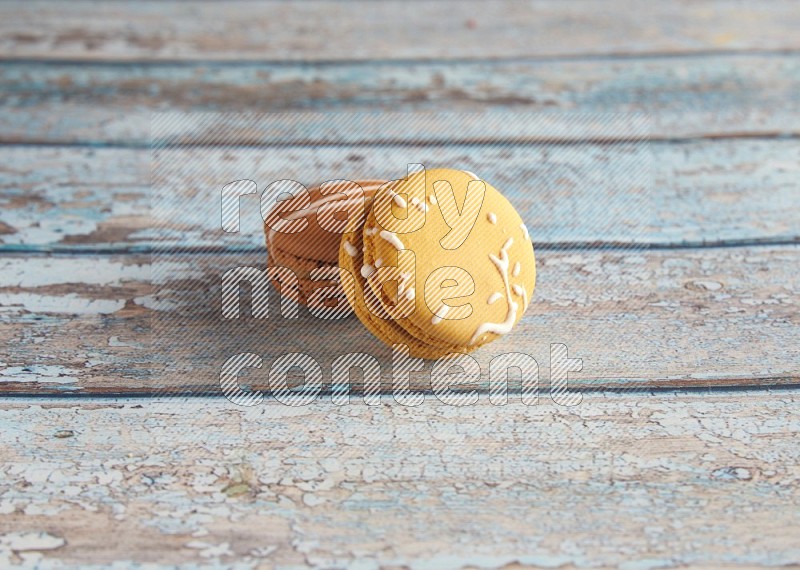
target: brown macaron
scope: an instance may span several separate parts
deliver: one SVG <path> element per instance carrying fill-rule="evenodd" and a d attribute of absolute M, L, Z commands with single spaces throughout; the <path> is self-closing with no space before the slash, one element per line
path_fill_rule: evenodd
<path fill-rule="evenodd" d="M 264 226 L 268 256 L 267 267 L 285 267 L 294 272 L 298 281 L 298 289 L 282 287 L 276 279 L 271 283 L 284 295 L 304 305 L 323 303 L 323 295 L 314 295 L 315 290 L 325 291 L 324 298 L 337 297 L 342 300 L 341 306 L 348 307 L 338 276 L 338 265 L 341 236 L 346 230 L 363 225 L 365 217 L 371 206 L 372 198 L 385 181 L 368 179 L 352 181 L 335 180 L 315 186 L 288 199 L 277 202 L 266 218 Z"/>

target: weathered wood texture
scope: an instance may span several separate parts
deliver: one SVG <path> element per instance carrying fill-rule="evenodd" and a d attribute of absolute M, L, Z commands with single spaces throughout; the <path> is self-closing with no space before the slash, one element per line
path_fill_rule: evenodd
<path fill-rule="evenodd" d="M 543 112 L 602 113 L 647 112 L 651 118 L 651 137 L 661 139 L 747 135 L 800 135 L 800 59 L 794 54 L 741 55 L 728 56 L 668 57 L 597 60 L 469 62 L 386 63 L 303 65 L 257 63 L 213 64 L 66 64 L 15 62 L 0 63 L 0 101 L 5 108 L 0 115 L 0 142 L 149 144 L 150 119 L 153 112 L 257 112 L 287 110 L 480 110 L 502 108 Z M 263 144 L 273 137 L 252 124 L 248 132 L 237 135 L 237 144 Z M 614 129 L 598 129 L 597 137 L 624 138 L 628 134 Z M 421 140 L 431 133 L 411 132 L 407 136 Z M 193 137 L 185 129 L 177 131 L 189 143 Z M 201 132 L 193 141 L 212 142 Z M 221 128 L 212 131 L 222 140 L 226 134 Z M 545 136 L 549 133 L 527 132 L 526 136 Z"/>
<path fill-rule="evenodd" d="M 796 29 L 800 28 L 800 17 L 792 0 L 770 0 L 747 3 L 736 1 L 701 1 L 657 2 L 572 0 L 568 2 L 553 0 L 527 2 L 506 1 L 487 3 L 474 0 L 409 4 L 396 0 L 383 2 L 232 2 L 218 3 L 195 2 L 115 4 L 80 1 L 65 3 L 34 1 L 0 4 L 0 50 L 4 57 L 62 59 L 169 60 L 268 60 L 301 62 L 311 60 L 431 59 L 545 57 L 755 50 L 800 50 Z"/>
<path fill-rule="evenodd" d="M 264 369 L 250 372 L 242 382 L 256 389 L 269 389 L 269 366 L 281 353 L 304 352 L 319 362 L 326 386 L 330 387 L 333 358 L 356 351 L 375 356 L 382 365 L 384 390 L 392 389 L 390 350 L 372 337 L 354 317 L 336 321 L 316 319 L 302 310 L 299 319 L 282 318 L 275 303 L 268 319 L 222 320 L 218 287 L 224 271 L 241 264 L 264 266 L 264 254 L 195 255 L 156 258 L 151 286 L 148 256 L 4 257 L 0 266 L 0 344 L 6 347 L 0 384 L 4 393 L 149 393 L 157 389 L 219 394 L 219 370 L 226 359 L 242 351 L 263 355 Z M 550 343 L 566 343 L 572 357 L 583 358 L 583 371 L 571 374 L 573 386 L 584 391 L 598 388 L 639 389 L 692 386 L 767 386 L 800 382 L 800 364 L 795 348 L 800 342 L 800 313 L 798 309 L 800 246 L 657 250 L 646 254 L 621 251 L 543 251 L 538 254 L 539 277 L 533 302 L 515 332 L 474 353 L 484 373 L 479 387 L 487 387 L 490 358 L 509 352 L 525 352 L 538 361 L 541 386 L 549 384 Z M 430 361 L 422 374 L 411 378 L 414 388 L 430 389 Z"/>
<path fill-rule="evenodd" d="M 434 569 L 584 567 L 636 570 L 693 567 L 800 566 L 800 391 L 800 268 L 798 170 L 800 162 L 800 11 L 792 0 L 659 2 L 571 0 L 411 3 L 394 1 L 350 4 L 336 2 L 0 3 L 0 400 L 0 567 L 186 566 L 254 568 L 323 567 Z M 474 169 L 509 193 L 533 229 L 538 245 L 539 281 L 531 309 L 513 334 L 477 353 L 485 385 L 489 358 L 513 350 L 534 355 L 540 365 L 542 391 L 538 406 L 523 406 L 515 393 L 506 407 L 489 405 L 486 393 L 471 407 L 444 406 L 431 392 L 418 408 L 403 407 L 387 396 L 371 407 L 356 395 L 348 406 L 334 406 L 327 395 L 305 407 L 280 406 L 271 398 L 252 408 L 237 408 L 222 398 L 125 398 L 164 389 L 193 394 L 212 393 L 222 359 L 244 349 L 264 355 L 265 367 L 241 377 L 252 389 L 269 389 L 268 365 L 280 353 L 302 350 L 318 358 L 328 384 L 332 358 L 346 352 L 372 353 L 381 361 L 385 388 L 391 387 L 388 352 L 357 321 L 281 320 L 275 304 L 267 321 L 222 322 L 217 311 L 219 274 L 233 265 L 264 262 L 255 208 L 243 214 L 242 254 L 150 256 L 150 128 L 154 110 L 160 137 L 185 144 L 237 147 L 175 151 L 175 167 L 155 174 L 186 198 L 215 194 L 229 178 L 253 177 L 261 185 L 286 176 L 313 183 L 333 175 L 401 176 L 406 162 L 439 162 Z M 387 142 L 380 128 L 293 131 L 294 115 L 266 130 L 253 122 L 230 137 L 231 118 L 202 112 L 344 110 L 413 112 L 413 128 Z M 633 155 L 609 140 L 641 139 L 640 132 L 604 121 L 602 113 L 648 114 L 651 127 L 652 216 L 636 235 L 618 224 L 642 197 L 620 169 Z M 492 132 L 496 153 L 453 144 L 487 137 L 466 117 L 459 136 L 442 139 L 440 123 L 420 113 L 444 110 L 539 110 L 541 128 L 524 130 L 511 122 Z M 547 394 L 550 342 L 564 342 L 585 367 L 570 377 L 584 400 L 570 409 L 554 405 Z M 173 245 L 214 247 L 212 202 L 201 201 Z M 549 128 L 547 113 L 597 114 L 594 126 L 576 134 Z M 581 247 L 629 239 L 662 248 L 648 253 Z M 411 140 L 427 144 L 413 157 L 394 144 Z M 425 373 L 412 377 L 414 388 L 428 388 Z M 164 299 L 188 303 L 164 310 Z"/>
<path fill-rule="evenodd" d="M 39 399 L 0 403 L 7 433 L 0 441 L 0 561 L 71 565 L 152 563 L 154 568 L 177 563 L 219 567 L 340 567 L 456 570 L 462 568 L 648 568 L 794 566 L 800 564 L 800 449 L 795 438 L 800 428 L 800 395 L 796 390 L 723 394 L 682 393 L 652 397 L 594 394 L 569 411 L 546 400 L 529 408 L 516 401 L 503 408 L 484 404 L 455 408 L 431 402 L 408 409 L 387 398 L 381 406 L 316 404 L 296 409 L 271 403 L 245 410 L 223 401 L 173 401 L 159 406 L 127 400 L 68 402 Z"/>
<path fill-rule="evenodd" d="M 526 220 L 536 246 L 619 242 L 656 246 L 795 241 L 800 237 L 800 193 L 796 187 L 800 167 L 800 141 L 751 139 L 642 144 L 510 145 L 487 149 L 455 145 L 443 147 L 342 147 L 270 149 L 172 149 L 160 159 L 158 191 L 184 195 L 190 207 L 176 213 L 173 246 L 190 247 L 264 249 L 257 197 L 242 200 L 241 235 L 219 235 L 219 190 L 232 179 L 251 178 L 263 190 L 270 182 L 288 177 L 309 184 L 337 177 L 384 176 L 389 179 L 403 176 L 407 163 L 419 161 L 430 166 L 449 164 L 478 172 L 505 193 Z M 0 251 L 141 251 L 152 246 L 150 151 L 133 149 L 11 147 L 0 148 Z M 597 206 L 603 204 L 604 216 L 595 215 Z"/>

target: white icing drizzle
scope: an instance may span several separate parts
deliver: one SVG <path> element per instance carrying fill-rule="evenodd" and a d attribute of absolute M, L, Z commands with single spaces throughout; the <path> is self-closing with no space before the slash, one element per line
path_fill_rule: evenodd
<path fill-rule="evenodd" d="M 434 325 L 438 325 L 444 318 L 448 312 L 450 307 L 447 304 L 441 305 L 432 318 L 431 323 Z"/>
<path fill-rule="evenodd" d="M 383 265 L 383 261 L 382 258 L 379 258 L 375 260 L 374 265 L 375 268 L 379 268 Z"/>
<path fill-rule="evenodd" d="M 360 271 L 361 274 L 365 279 L 369 277 L 374 271 L 374 267 L 368 264 L 364 264 L 366 265 L 363 265 Z"/>
<path fill-rule="evenodd" d="M 523 222 L 521 225 L 520 223 L 520 228 L 522 229 L 524 237 L 526 241 L 529 241 L 530 239 L 527 227 L 526 226 Z"/>
<path fill-rule="evenodd" d="M 513 284 L 513 290 L 515 294 L 523 298 L 523 311 L 527 306 L 528 302 L 527 301 L 527 295 L 525 287 L 523 285 Z"/>
<path fill-rule="evenodd" d="M 502 298 L 503 295 L 499 292 L 493 292 L 487 300 L 487 304 L 491 305 L 501 298 Z"/>
<path fill-rule="evenodd" d="M 313 202 L 306 208 L 293 211 L 282 217 L 286 220 L 294 220 L 305 217 L 317 211 L 321 205 L 334 201 L 341 200 L 342 205 L 348 205 L 364 201 L 363 198 L 357 197 L 347 197 L 343 198 L 341 193 L 327 194 Z"/>
<path fill-rule="evenodd" d="M 487 213 L 487 217 L 488 221 L 492 224 L 496 224 L 497 223 L 497 219 L 496 215 L 492 212 Z"/>
<path fill-rule="evenodd" d="M 374 235 L 378 232 L 378 228 L 376 227 L 367 227 L 365 231 L 366 235 L 370 236 Z"/>
<path fill-rule="evenodd" d="M 507 305 L 507 311 L 505 320 L 500 323 L 495 323 L 489 322 L 480 324 L 474 333 L 469 343 L 471 345 L 475 343 L 482 335 L 488 332 L 500 335 L 510 332 L 515 322 L 517 313 L 518 305 L 512 298 L 508 276 L 509 260 L 507 250 L 513 243 L 513 238 L 509 237 L 504 244 L 500 251 L 499 257 L 489 253 L 489 258 L 496 267 L 501 276 L 504 286 Z"/>
<path fill-rule="evenodd" d="M 464 173 L 469 175 L 476 180 L 480 179 L 473 173 L 469 171 L 463 170 Z"/>
<path fill-rule="evenodd" d="M 386 230 L 380 230 L 380 236 L 385 240 L 394 246 L 397 250 L 401 250 L 405 249 L 405 247 L 401 240 L 393 233 Z"/>
<path fill-rule="evenodd" d="M 357 255 L 358 251 L 356 247 L 348 240 L 345 240 L 343 245 L 346 252 L 349 256 L 354 257 Z"/>
<path fill-rule="evenodd" d="M 512 276 L 516 277 L 519 276 L 521 268 L 520 262 L 516 261 L 513 267 L 512 274 Z"/>

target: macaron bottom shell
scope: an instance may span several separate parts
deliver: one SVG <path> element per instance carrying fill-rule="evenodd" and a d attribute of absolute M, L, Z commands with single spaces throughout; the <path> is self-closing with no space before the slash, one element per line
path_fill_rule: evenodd
<path fill-rule="evenodd" d="M 274 247 L 268 252 L 267 261 L 267 267 L 285 267 L 291 269 L 297 277 L 297 289 L 282 284 L 276 279 L 271 280 L 272 285 L 282 297 L 287 297 L 300 304 L 307 306 L 314 295 L 314 291 L 323 287 L 338 290 L 336 296 L 341 296 L 344 301 L 344 293 L 341 289 L 339 280 L 334 277 L 329 279 L 323 278 L 312 279 L 311 274 L 314 270 L 326 267 L 331 267 L 331 265 L 317 260 L 299 257 Z"/>

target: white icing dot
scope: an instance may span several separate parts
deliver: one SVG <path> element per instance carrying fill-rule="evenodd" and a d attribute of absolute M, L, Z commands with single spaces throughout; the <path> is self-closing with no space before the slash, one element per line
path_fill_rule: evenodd
<path fill-rule="evenodd" d="M 409 300 L 413 300 L 415 297 L 415 288 L 411 288 L 407 290 L 405 294 L 405 298 Z"/>
<path fill-rule="evenodd" d="M 346 252 L 349 256 L 354 257 L 357 255 L 358 251 L 356 247 L 348 240 L 344 240 L 344 248 Z"/>
<path fill-rule="evenodd" d="M 520 275 L 521 267 L 520 262 L 516 262 L 514 265 L 512 272 L 512 276 L 516 277 Z"/>
<path fill-rule="evenodd" d="M 397 205 L 402 208 L 407 208 L 407 204 L 404 198 L 389 188 L 389 192 L 393 199 L 396 205 Z"/>
<path fill-rule="evenodd" d="M 407 272 L 400 272 L 400 278 L 398 281 L 398 295 L 402 294 L 406 285 L 407 281 L 411 278 L 411 274 Z"/>
<path fill-rule="evenodd" d="M 366 265 L 363 265 L 360 271 L 362 277 L 367 278 L 374 272 L 374 267 L 368 264 L 364 264 Z"/>
<path fill-rule="evenodd" d="M 375 268 L 379 268 L 383 265 L 383 261 L 382 258 L 379 258 L 375 260 L 374 265 Z"/>
<path fill-rule="evenodd" d="M 425 203 L 420 201 L 418 198 L 414 197 L 411 200 L 411 204 L 415 206 L 419 211 L 426 212 L 428 211 L 428 207 Z"/>
<path fill-rule="evenodd" d="M 429 197 L 429 201 L 433 204 L 437 204 L 437 200 L 435 196 L 434 195 L 430 195 Z"/>
<path fill-rule="evenodd" d="M 438 325 L 444 318 L 448 312 L 450 307 L 446 304 L 441 305 L 432 318 L 431 323 L 434 325 Z"/>
<path fill-rule="evenodd" d="M 493 292 L 487 300 L 487 304 L 491 305 L 501 298 L 502 298 L 502 294 L 498 292 Z"/>
<path fill-rule="evenodd" d="M 401 240 L 394 233 L 384 230 L 380 230 L 380 236 L 385 240 L 394 246 L 397 250 L 401 250 L 405 249 L 405 247 Z"/>
<path fill-rule="evenodd" d="M 497 219 L 496 215 L 492 212 L 487 213 L 487 217 L 488 221 L 492 224 L 496 224 L 497 223 Z"/>

